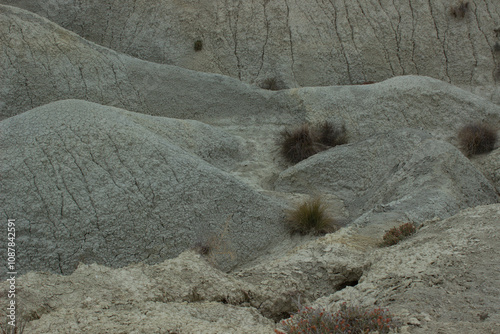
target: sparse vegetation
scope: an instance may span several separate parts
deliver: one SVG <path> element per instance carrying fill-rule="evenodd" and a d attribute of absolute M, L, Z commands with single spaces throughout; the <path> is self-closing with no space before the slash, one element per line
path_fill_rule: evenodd
<path fill-rule="evenodd" d="M 196 242 L 193 248 L 197 253 L 203 256 L 209 255 L 211 251 L 211 247 L 207 240 L 206 242 L 203 241 L 199 241 L 197 242 Z"/>
<path fill-rule="evenodd" d="M 396 244 L 405 239 L 416 232 L 416 226 L 412 223 L 406 223 L 396 227 L 392 228 L 384 234 L 383 239 L 381 246 L 391 246 Z"/>
<path fill-rule="evenodd" d="M 334 232 L 339 228 L 334 218 L 327 212 L 327 208 L 320 198 L 316 197 L 317 198 L 310 199 L 303 202 L 295 209 L 288 212 L 287 220 L 292 233 L 308 234 L 306 233 L 322 234 Z"/>
<path fill-rule="evenodd" d="M 464 18 L 467 11 L 468 11 L 469 7 L 469 2 L 467 2 L 461 1 L 460 3 L 455 6 L 452 6 L 450 9 L 450 13 L 453 17 L 458 18 Z"/>
<path fill-rule="evenodd" d="M 320 136 L 319 136 L 321 144 L 325 145 L 329 147 L 333 147 L 338 145 L 347 144 L 347 138 L 345 126 L 339 127 L 335 126 L 332 122 L 325 121 L 320 127 Z"/>
<path fill-rule="evenodd" d="M 331 313 L 327 312 L 323 309 L 316 309 L 309 307 L 299 307 L 299 311 L 290 318 L 282 321 L 281 325 L 284 331 L 274 330 L 278 334 L 296 334 L 300 333 L 311 334 L 315 333 L 350 334 L 362 334 L 374 331 L 378 331 L 378 333 L 389 333 L 390 330 L 398 327 L 398 323 L 393 318 L 390 312 L 386 309 L 378 308 L 368 311 L 356 306 L 348 306 L 344 302 L 336 313 Z"/>
<path fill-rule="evenodd" d="M 196 40 L 194 43 L 194 50 L 197 51 L 201 51 L 203 48 L 203 42 L 200 40 Z"/>
<path fill-rule="evenodd" d="M 259 86 L 260 88 L 273 91 L 277 91 L 279 90 L 286 89 L 283 84 L 282 82 L 281 82 L 277 79 L 273 77 L 270 77 L 261 82 L 261 83 Z"/>
<path fill-rule="evenodd" d="M 297 163 L 321 151 L 322 149 L 318 142 L 319 138 L 317 138 L 316 133 L 313 132 L 308 124 L 304 124 L 299 127 L 292 130 L 286 129 L 281 133 L 281 155 L 289 162 L 293 164 Z"/>
<path fill-rule="evenodd" d="M 495 130 L 486 124 L 482 123 L 474 123 L 464 126 L 458 133 L 458 137 L 460 145 L 465 155 L 469 156 L 477 154 L 486 153 L 491 151 L 494 149 L 497 139 L 497 134 Z"/>
<path fill-rule="evenodd" d="M 336 126 L 330 122 L 326 121 L 319 126 L 313 127 L 306 123 L 294 129 L 285 129 L 281 134 L 279 142 L 281 156 L 290 163 L 295 164 L 319 152 L 335 146 L 347 143 L 347 136 L 345 126 L 339 127 Z"/>

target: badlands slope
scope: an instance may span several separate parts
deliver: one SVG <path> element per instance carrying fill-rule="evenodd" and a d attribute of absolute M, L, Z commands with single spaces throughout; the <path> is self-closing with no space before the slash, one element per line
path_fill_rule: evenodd
<path fill-rule="evenodd" d="M 0 201 L 4 220 L 17 219 L 18 315 L 26 325 L 26 333 L 273 333 L 277 321 L 297 310 L 293 300 L 300 297 L 304 304 L 335 310 L 343 301 L 367 307 L 387 307 L 400 319 L 403 333 L 495 333 L 500 331 L 499 232 L 500 150 L 468 159 L 458 148 L 457 130 L 473 121 L 486 121 L 494 127 L 500 127 L 500 106 L 496 104 L 495 22 L 500 8 L 491 2 L 472 3 L 464 18 L 451 17 L 446 4 L 435 0 L 424 6 L 410 2 L 413 18 L 408 22 L 404 5 L 364 2 L 354 9 L 352 3 L 306 6 L 302 4 L 267 1 L 240 4 L 159 2 L 155 7 L 137 0 L 133 5 L 86 1 L 16 1 L 19 8 L 0 4 L 0 120 Z M 350 143 L 332 148 L 290 167 L 279 155 L 276 141 L 284 127 L 327 121 L 346 126 Z M 285 211 L 309 196 L 321 196 L 344 227 L 337 232 L 322 237 L 289 235 L 285 225 Z M 391 248 L 377 247 L 385 230 L 411 220 L 421 227 L 413 237 Z M 270 75 L 292 90 L 268 91 L 257 86 Z M 214 251 L 207 257 L 192 251 L 199 244 L 209 243 Z M 191 48 L 195 39 L 203 38 L 204 49 L 197 53 Z M 200 16 L 200 9 L 209 6 L 216 15 Z M 261 42 L 260 22 L 267 32 L 266 43 Z M 467 34 L 467 47 L 453 44 Z M 367 85 L 350 85 L 371 80 L 380 82 Z M 324 31 L 335 33 L 326 43 Z M 213 27 L 212 35 L 200 27 Z M 383 37 L 391 26 L 392 37 Z M 409 30 L 414 42 L 407 45 Z M 3 297 L 8 285 L 0 285 Z M 434 41 L 422 37 L 433 33 Z M 376 28 L 374 17 L 382 17 Z"/>

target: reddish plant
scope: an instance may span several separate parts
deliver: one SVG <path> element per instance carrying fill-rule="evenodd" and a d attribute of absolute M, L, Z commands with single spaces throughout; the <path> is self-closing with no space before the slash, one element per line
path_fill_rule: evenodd
<path fill-rule="evenodd" d="M 380 333 L 389 333 L 390 329 L 399 327 L 397 323 L 387 309 L 378 308 L 368 311 L 356 306 L 348 306 L 344 302 L 336 313 L 330 313 L 323 310 L 316 309 L 309 307 L 301 307 L 297 313 L 293 315 L 288 319 L 282 321 L 281 325 L 284 331 L 274 330 L 278 334 L 295 334 L 302 333 L 306 334 L 321 333 L 344 334 L 360 334 L 367 333 L 371 331 L 377 331 Z"/>
<path fill-rule="evenodd" d="M 469 2 L 466 2 L 462 1 L 458 4 L 450 8 L 450 14 L 456 18 L 464 18 L 466 13 L 469 9 Z"/>
<path fill-rule="evenodd" d="M 382 246 L 390 246 L 394 245 L 398 243 L 402 240 L 415 233 L 416 232 L 416 228 L 414 224 L 412 223 L 406 223 L 396 227 L 392 228 L 384 234 L 383 239 Z"/>

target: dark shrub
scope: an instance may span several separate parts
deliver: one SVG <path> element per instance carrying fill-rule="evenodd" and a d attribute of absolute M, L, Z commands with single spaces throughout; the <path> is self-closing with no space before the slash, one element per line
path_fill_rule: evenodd
<path fill-rule="evenodd" d="M 320 145 L 318 145 L 318 139 L 315 134 L 310 128 L 308 124 L 304 124 L 299 127 L 292 130 L 286 129 L 281 132 L 280 144 L 281 150 L 281 155 L 289 162 L 293 164 L 297 163 L 321 151 L 322 149 Z"/>
<path fill-rule="evenodd" d="M 460 145 L 465 155 L 470 156 L 476 154 L 486 153 L 491 151 L 494 149 L 497 139 L 497 135 L 495 130 L 487 125 L 483 123 L 475 123 L 464 126 L 458 133 L 458 137 Z"/>
<path fill-rule="evenodd" d="M 469 7 L 469 2 L 466 2 L 462 1 L 458 4 L 450 8 L 450 14 L 456 18 L 464 18 L 467 11 L 468 11 Z"/>
<path fill-rule="evenodd" d="M 295 164 L 319 152 L 335 146 L 347 143 L 347 134 L 344 126 L 340 127 L 335 126 L 330 122 L 326 121 L 319 126 L 313 128 L 308 124 L 304 124 L 297 128 L 291 130 L 287 129 L 281 132 L 279 142 L 281 156 L 290 163 Z"/>
<path fill-rule="evenodd" d="M 325 121 L 319 128 L 319 136 L 321 144 L 332 147 L 339 145 L 346 144 L 347 142 L 347 136 L 345 126 L 339 127 L 335 126 L 332 122 Z"/>
<path fill-rule="evenodd" d="M 198 40 L 194 42 L 194 50 L 197 51 L 201 51 L 203 48 L 203 42 L 200 40 Z"/>
<path fill-rule="evenodd" d="M 383 237 L 383 241 L 381 246 L 390 246 L 394 245 L 398 243 L 402 240 L 415 233 L 417 229 L 413 223 L 406 223 L 399 226 L 400 227 L 395 227 L 386 232 Z"/>
<path fill-rule="evenodd" d="M 273 91 L 277 91 L 279 90 L 286 89 L 284 83 L 277 79 L 273 77 L 272 78 L 268 78 L 261 82 L 259 86 L 260 88 Z"/>
<path fill-rule="evenodd" d="M 326 206 L 323 203 L 320 198 L 312 198 L 314 199 L 307 200 L 303 202 L 295 209 L 288 212 L 287 219 L 290 228 L 293 233 L 308 234 L 306 233 L 322 234 L 334 232 L 339 228 L 335 220 L 328 214 Z"/>

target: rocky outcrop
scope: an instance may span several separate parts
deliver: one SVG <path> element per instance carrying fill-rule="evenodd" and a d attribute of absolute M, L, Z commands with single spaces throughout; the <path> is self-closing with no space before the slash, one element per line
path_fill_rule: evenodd
<path fill-rule="evenodd" d="M 299 192 L 313 194 L 330 193 L 343 200 L 350 213 L 350 219 L 360 223 L 383 223 L 387 221 L 410 221 L 419 222 L 436 217 L 445 218 L 455 214 L 462 209 L 479 205 L 496 203 L 498 199 L 495 189 L 490 183 L 458 149 L 448 143 L 437 140 L 425 133 L 417 130 L 402 129 L 371 137 L 369 139 L 352 144 L 342 145 L 316 155 L 282 172 L 276 182 L 276 190 L 286 192 Z"/>
<path fill-rule="evenodd" d="M 30 273 L 17 279 L 18 298 L 23 301 L 17 313 L 27 322 L 26 330 L 31 333 L 65 333 L 73 331 L 88 333 L 105 330 L 111 333 L 129 332 L 152 333 L 238 333 L 243 332 L 272 333 L 276 324 L 260 315 L 270 310 L 267 306 L 273 304 L 273 314 L 285 316 L 294 300 L 302 296 L 301 302 L 334 311 L 343 302 L 366 307 L 387 306 L 401 323 L 403 333 L 452 333 L 459 325 L 467 332 L 496 332 L 500 325 L 498 300 L 500 292 L 495 256 L 499 254 L 499 235 L 500 204 L 495 204 L 466 210 L 445 220 L 428 221 L 411 237 L 392 247 L 378 248 L 374 238 L 359 237 L 365 227 L 350 227 L 316 240 L 310 240 L 297 247 L 276 254 L 271 258 L 232 274 L 225 274 L 214 268 L 203 258 L 191 251 L 156 265 L 137 264 L 115 269 L 94 264 L 88 265 L 81 264 L 73 274 L 67 276 L 45 273 Z M 349 268 L 356 268 L 356 278 L 337 285 L 340 277 L 349 278 Z M 3 293 L 7 286 L 4 281 L 0 286 Z"/>
<path fill-rule="evenodd" d="M 144 1 L 129 0 L 118 3 L 113 1 L 67 0 L 4 0 L 0 3 L 22 7 L 45 17 L 91 41 L 124 53 L 153 62 L 170 64 L 199 71 L 218 73 L 261 85 L 268 79 L 276 79 L 279 87 L 314 86 L 360 84 L 365 82 L 380 81 L 396 76 L 412 74 L 428 76 L 468 88 L 478 94 L 500 101 L 500 94 L 496 84 L 500 76 L 500 41 L 498 22 L 500 7 L 497 1 L 470 2 L 466 10 L 458 15 L 451 9 L 460 5 L 459 1 L 445 2 L 434 0 L 426 2 L 414 0 L 373 3 L 369 1 L 350 2 L 280 1 L 194 1 L 173 2 L 163 1 L 154 4 Z M 194 45 L 199 39 L 202 43 L 202 51 L 196 51 Z"/>
<path fill-rule="evenodd" d="M 327 306 L 334 310 L 340 303 L 345 302 L 367 306 L 384 305 L 396 313 L 406 317 L 405 323 L 413 324 L 405 329 L 412 333 L 453 333 L 457 331 L 469 333 L 496 333 L 500 328 L 499 305 L 500 291 L 499 268 L 496 264 L 496 260 L 500 254 L 500 224 L 500 204 L 495 204 L 465 210 L 454 216 L 442 221 L 427 222 L 415 235 L 398 245 L 377 250 L 366 259 L 370 267 L 361 278 L 358 284 L 316 301 L 316 305 Z"/>
<path fill-rule="evenodd" d="M 195 121 L 182 121 L 136 114 L 119 109 L 76 100 L 69 100 L 49 104 L 0 122 L 2 209 L 5 217 L 17 219 L 19 239 L 19 271 L 48 270 L 67 274 L 72 272 L 79 262 L 95 262 L 112 266 L 121 266 L 134 262 L 156 263 L 176 255 L 199 242 L 212 248 L 217 255 L 216 263 L 227 270 L 256 256 L 276 241 L 284 238 L 283 214 L 284 204 L 261 194 L 216 166 L 228 167 L 244 154 L 241 139 Z"/>

